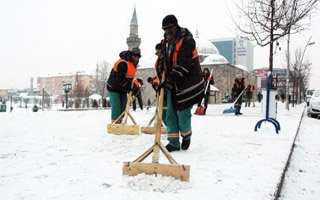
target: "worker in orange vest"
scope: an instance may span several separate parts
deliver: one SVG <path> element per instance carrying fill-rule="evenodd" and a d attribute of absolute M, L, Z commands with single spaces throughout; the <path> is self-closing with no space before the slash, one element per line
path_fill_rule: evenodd
<path fill-rule="evenodd" d="M 141 54 L 140 49 L 138 48 L 134 48 L 128 51 L 123 51 L 119 54 L 120 58 L 115 63 L 112 70 L 111 69 L 110 75 L 107 82 L 107 88 L 109 95 L 111 106 L 111 119 L 113 123 L 124 111 L 126 106 L 127 100 L 127 93 L 132 90 L 133 90 L 132 86 L 132 82 L 134 78 Z M 121 123 L 120 119 L 117 123 Z"/>
<path fill-rule="evenodd" d="M 163 58 L 163 64 L 159 69 L 163 70 L 165 68 L 166 82 L 160 83 L 159 88 L 165 87 L 167 91 L 167 133 L 168 131 L 167 138 L 169 142 L 166 146 L 166 148 L 169 152 L 182 150 L 186 150 L 190 147 L 192 131 L 191 122 L 191 110 L 194 104 L 200 102 L 204 95 L 204 80 L 203 80 L 195 41 L 191 32 L 187 29 L 179 26 L 177 18 L 173 15 L 167 15 L 162 22 L 162 28 L 164 31 L 164 39 L 161 41 Z M 182 137 L 182 144 L 180 141 L 180 137 Z"/>

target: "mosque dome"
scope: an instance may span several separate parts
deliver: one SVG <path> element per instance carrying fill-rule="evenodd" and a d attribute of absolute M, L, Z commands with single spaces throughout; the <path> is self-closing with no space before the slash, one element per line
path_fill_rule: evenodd
<path fill-rule="evenodd" d="M 212 54 L 210 55 L 204 59 L 204 60 L 201 64 L 207 65 L 212 64 L 227 64 L 229 63 L 225 57 L 219 54 Z"/>
<path fill-rule="evenodd" d="M 217 48 L 216 48 L 214 44 L 207 40 L 199 38 L 200 37 L 196 37 L 195 40 L 196 42 L 196 46 L 198 50 L 198 54 L 201 55 L 220 54 Z"/>

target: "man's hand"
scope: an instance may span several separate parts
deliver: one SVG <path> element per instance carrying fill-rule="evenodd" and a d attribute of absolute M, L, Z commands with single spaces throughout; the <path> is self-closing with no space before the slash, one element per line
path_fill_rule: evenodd
<path fill-rule="evenodd" d="M 164 81 L 164 82 L 159 84 L 157 89 L 158 89 L 159 92 L 161 89 L 162 88 L 166 88 L 170 90 L 172 89 L 172 83 L 171 85 L 168 81 Z"/>

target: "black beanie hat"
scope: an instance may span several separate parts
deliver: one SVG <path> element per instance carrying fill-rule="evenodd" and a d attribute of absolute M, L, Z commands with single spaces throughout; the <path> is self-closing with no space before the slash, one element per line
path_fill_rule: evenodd
<path fill-rule="evenodd" d="M 148 77 L 147 81 L 150 83 L 152 81 L 152 77 Z"/>
<path fill-rule="evenodd" d="M 138 48 L 134 48 L 130 50 L 131 55 L 133 56 L 137 56 L 141 57 L 141 50 Z"/>
<path fill-rule="evenodd" d="M 156 44 L 155 49 L 162 49 L 162 45 L 163 44 L 160 43 Z"/>
<path fill-rule="evenodd" d="M 163 19 L 162 24 L 162 29 L 165 29 L 175 25 L 178 25 L 178 21 L 176 17 L 173 15 L 168 15 Z"/>

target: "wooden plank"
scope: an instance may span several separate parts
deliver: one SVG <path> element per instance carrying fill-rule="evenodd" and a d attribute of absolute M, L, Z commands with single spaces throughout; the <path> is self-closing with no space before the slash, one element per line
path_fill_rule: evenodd
<path fill-rule="evenodd" d="M 113 134 L 117 134 L 122 135 L 120 134 L 134 135 L 139 134 L 141 131 L 140 125 L 136 125 L 120 124 L 107 124 L 107 132 Z"/>
<path fill-rule="evenodd" d="M 112 123 L 115 124 L 121 119 L 122 119 L 122 118 L 126 111 L 125 110 L 122 114 L 121 112 L 121 115 Z"/>
<path fill-rule="evenodd" d="M 166 164 L 152 163 L 130 162 L 124 162 L 123 171 L 123 175 L 135 176 L 136 175 L 143 173 L 150 175 L 155 175 L 159 174 L 165 176 L 171 176 L 177 179 L 184 181 L 189 181 L 190 171 L 190 167 L 189 165 L 169 164 L 171 165 Z"/>
<path fill-rule="evenodd" d="M 154 127 L 141 127 L 141 132 L 147 134 L 155 134 L 156 128 Z M 164 127 L 162 127 L 161 130 L 161 134 L 167 134 L 166 128 Z"/>
<path fill-rule="evenodd" d="M 155 118 L 155 115 L 154 115 L 147 125 L 146 127 L 150 127 Z"/>
<path fill-rule="evenodd" d="M 153 150 L 152 163 L 159 163 L 160 152 L 160 148 L 158 144 L 155 144 Z"/>
<path fill-rule="evenodd" d="M 174 159 L 169 152 L 161 142 L 160 144 L 160 148 L 168 160 L 171 164 L 178 164 Z"/>
<path fill-rule="evenodd" d="M 127 113 L 130 118 L 134 124 L 137 124 L 133 117 L 130 113 L 129 110 Z"/>
<path fill-rule="evenodd" d="M 144 153 L 135 160 L 132 162 L 141 162 L 153 152 L 154 145 L 152 146 Z"/>

